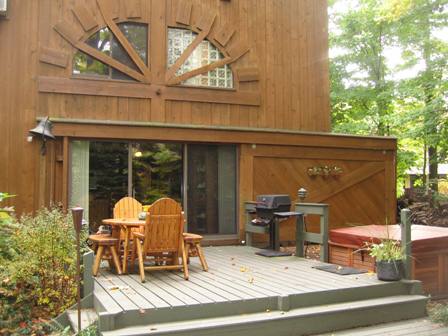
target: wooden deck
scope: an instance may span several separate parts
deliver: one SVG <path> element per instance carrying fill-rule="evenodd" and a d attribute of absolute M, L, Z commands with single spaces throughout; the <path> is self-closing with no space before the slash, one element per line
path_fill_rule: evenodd
<path fill-rule="evenodd" d="M 203 272 L 197 258 L 192 258 L 190 266 L 190 279 L 185 282 L 181 272 L 147 272 L 147 282 L 141 283 L 138 274 L 131 274 L 118 276 L 105 270 L 95 280 L 95 308 L 99 314 L 100 328 L 104 335 L 118 335 L 124 332 L 115 329 L 148 325 L 157 326 L 155 330 L 162 330 L 164 324 L 181 323 L 192 320 L 222 318 L 238 315 L 243 317 L 260 314 L 266 319 L 266 314 L 281 317 L 284 313 L 299 309 L 307 309 L 306 314 L 317 313 L 317 307 L 324 305 L 335 305 L 334 309 L 347 309 L 336 305 L 347 304 L 348 309 L 354 307 L 351 301 L 363 302 L 370 299 L 376 301 L 367 305 L 397 304 L 414 301 L 415 297 L 408 297 L 416 282 L 405 282 L 387 283 L 378 281 L 375 274 L 339 275 L 313 269 L 322 262 L 293 257 L 269 258 L 255 255 L 256 248 L 239 246 L 211 247 L 203 249 L 210 268 L 209 272 Z M 408 318 L 417 317 L 412 312 Z M 389 303 L 388 295 L 394 297 Z M 417 301 L 425 299 L 419 295 Z M 135 335 L 143 334 L 136 331 Z M 131 329 L 127 334 L 133 334 Z"/>
<path fill-rule="evenodd" d="M 406 321 L 402 321 L 367 327 L 348 330 L 319 335 L 320 336 L 437 336 L 448 335 L 448 328 L 438 324 L 436 324 L 425 318 L 419 319 Z"/>

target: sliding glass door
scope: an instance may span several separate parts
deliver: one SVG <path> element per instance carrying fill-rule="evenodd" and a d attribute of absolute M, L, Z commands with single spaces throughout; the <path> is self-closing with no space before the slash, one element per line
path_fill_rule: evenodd
<path fill-rule="evenodd" d="M 236 234 L 236 146 L 197 145 L 189 145 L 187 151 L 187 188 L 188 230 L 194 233 L 210 235 L 223 234 Z"/>
<path fill-rule="evenodd" d="M 132 196 L 144 205 L 150 205 L 159 198 L 170 197 L 181 203 L 186 211 L 187 217 L 187 228 L 188 232 L 210 235 L 235 234 L 237 230 L 236 225 L 236 146 L 179 144 L 173 143 L 84 141 L 71 141 L 71 181 L 69 206 L 82 206 L 85 210 L 84 219 L 88 220 L 91 230 L 95 231 L 101 223 L 102 219 L 112 217 L 114 204 L 123 197 Z"/>

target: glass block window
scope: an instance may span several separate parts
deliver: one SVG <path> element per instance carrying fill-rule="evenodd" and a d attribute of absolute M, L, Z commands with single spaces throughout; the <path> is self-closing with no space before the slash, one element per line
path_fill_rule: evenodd
<path fill-rule="evenodd" d="M 223 59 L 224 55 L 212 44 L 208 40 L 203 40 L 178 70 L 176 75 L 180 75 L 201 67 Z M 181 83 L 185 85 L 200 86 L 222 88 L 233 88 L 233 75 L 229 65 L 224 65 L 206 73 L 198 75 Z M 190 30 L 174 28 L 168 28 L 168 67 L 171 67 L 193 41 L 198 34 Z"/>
<path fill-rule="evenodd" d="M 130 57 L 110 30 L 106 27 L 98 31 L 90 37 L 86 42 L 88 45 L 111 57 L 134 70 L 139 71 L 139 70 Z M 125 74 L 107 65 L 80 51 L 74 55 L 73 66 L 73 74 L 78 75 L 85 75 L 103 78 L 121 79 L 128 80 L 134 80 Z M 117 25 L 144 62 L 148 65 L 148 25 L 140 23 L 130 22 L 124 22 Z"/>

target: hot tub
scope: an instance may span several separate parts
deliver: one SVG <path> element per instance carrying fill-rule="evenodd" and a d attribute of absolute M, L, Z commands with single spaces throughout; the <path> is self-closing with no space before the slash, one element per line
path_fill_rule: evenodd
<path fill-rule="evenodd" d="M 422 281 L 425 292 L 435 297 L 448 297 L 448 228 L 419 225 L 412 225 L 412 278 Z M 365 249 L 366 243 L 371 242 L 378 243 L 381 239 L 388 238 L 394 239 L 399 241 L 401 237 L 401 230 L 399 225 L 369 225 L 335 229 L 329 232 L 329 245 L 330 263 L 362 269 L 370 271 L 375 271 L 375 262 Z"/>

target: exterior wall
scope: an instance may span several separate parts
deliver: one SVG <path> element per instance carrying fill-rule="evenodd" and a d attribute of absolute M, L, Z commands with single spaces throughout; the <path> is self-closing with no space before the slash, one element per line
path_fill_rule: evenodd
<path fill-rule="evenodd" d="M 150 45 L 157 46 L 150 49 L 152 84 L 72 80 L 72 57 L 76 49 L 54 28 L 59 22 L 82 41 L 106 24 L 96 0 L 49 0 L 29 1 L 9 0 L 9 15 L 7 19 L 0 19 L 0 62 L 1 66 L 0 87 L 1 116 L 0 129 L 1 145 L 0 152 L 0 190 L 19 195 L 12 201 L 19 211 L 31 211 L 53 199 L 55 190 L 49 192 L 47 167 L 53 158 L 62 166 L 61 142 L 57 143 L 59 156 L 50 150 L 46 157 L 39 157 L 39 141 L 26 142 L 27 131 L 35 126 L 36 117 L 48 116 L 54 118 L 137 121 L 194 125 L 227 126 L 315 131 L 330 131 L 327 50 L 327 2 L 323 0 L 234 0 L 230 1 L 212 0 L 112 0 L 107 2 L 118 21 L 131 20 L 150 23 Z M 229 29 L 235 32 L 223 50 L 224 54 L 244 45 L 249 50 L 231 64 L 237 79 L 235 92 L 216 93 L 212 90 L 181 89 L 172 95 L 166 94 L 170 90 L 161 79 L 165 71 L 166 26 L 181 26 L 178 15 L 191 5 L 190 28 L 196 30 L 203 17 L 211 13 L 217 16 L 207 38 L 213 42 L 223 30 Z M 92 18 L 96 26 L 88 29 L 74 13 L 81 7 L 87 10 L 84 20 Z M 252 78 L 244 79 L 237 74 L 241 69 L 250 71 Z M 191 101 L 193 96 L 200 98 Z"/>
<path fill-rule="evenodd" d="M 290 146 L 243 145 L 241 152 L 242 163 L 240 172 L 241 184 L 240 196 L 245 201 L 254 200 L 256 195 L 263 194 L 289 194 L 293 202 L 298 202 L 297 192 L 299 188 L 305 188 L 309 192 L 305 202 L 329 204 L 330 228 L 334 228 L 355 225 L 396 223 L 395 158 L 395 145 L 393 140 L 389 140 L 382 143 L 383 148 L 350 148 L 350 144 L 345 143 L 335 136 L 324 139 L 312 141 L 313 144 Z M 281 224 L 280 237 L 281 241 L 295 241 L 295 223 L 293 219 Z M 327 176 L 310 176 L 308 169 L 314 167 L 326 167 L 338 167 L 342 169 L 340 174 Z M 310 216 L 307 220 L 308 230 L 318 232 L 318 219 Z M 240 238 L 244 237 L 244 226 L 241 225 Z M 240 222 L 244 223 L 242 207 Z M 322 143 L 327 141 L 332 143 Z"/>
<path fill-rule="evenodd" d="M 239 205 L 261 193 L 288 192 L 294 200 L 298 188 L 303 186 L 311 192 L 308 201 L 329 202 L 332 226 L 341 226 L 351 222 L 368 224 L 381 222 L 394 214 L 395 184 L 394 160 L 396 144 L 394 139 L 362 138 L 305 132 L 328 132 L 330 128 L 327 41 L 327 2 L 323 0 L 145 0 L 49 0 L 30 1 L 10 0 L 10 10 L 8 19 L 0 19 L 0 140 L 0 190 L 19 195 L 11 201 L 19 212 L 28 212 L 55 201 L 67 205 L 68 183 L 68 145 L 71 138 L 142 140 L 240 144 Z M 113 81 L 77 79 L 72 76 L 72 58 L 77 45 L 106 24 L 99 3 L 110 9 L 113 17 L 120 21 L 131 20 L 150 23 L 150 75 L 136 83 Z M 231 58 L 237 48 L 241 53 L 231 64 L 235 77 L 235 90 L 216 90 L 178 87 L 166 84 L 166 26 L 190 28 L 200 33 L 198 26 L 208 14 L 216 16 L 207 38 L 215 43 L 223 32 L 236 30 L 229 41 L 220 46 L 222 53 Z M 39 155 L 39 138 L 30 143 L 26 141 L 28 131 L 36 125 L 36 117 L 50 116 L 55 123 L 54 130 L 57 140 L 47 143 L 47 156 Z M 308 177 L 307 167 L 337 164 L 344 173 L 336 178 Z M 290 223 L 282 233 L 282 240 L 291 240 L 293 229 Z M 190 9 L 187 26 L 178 22 L 187 20 L 178 16 Z M 240 235 L 245 230 L 240 210 Z M 80 8 L 84 9 L 84 16 L 79 17 Z M 89 19 L 93 26 L 85 28 Z"/>

